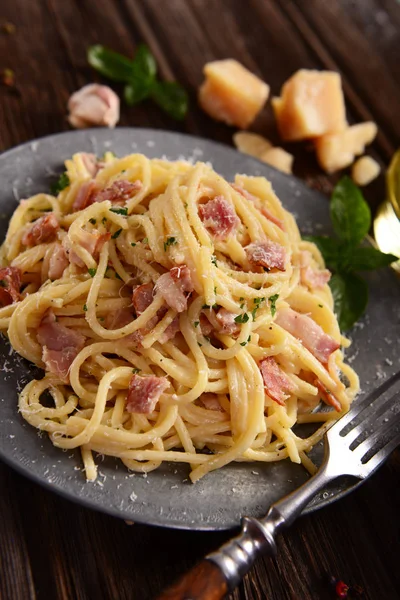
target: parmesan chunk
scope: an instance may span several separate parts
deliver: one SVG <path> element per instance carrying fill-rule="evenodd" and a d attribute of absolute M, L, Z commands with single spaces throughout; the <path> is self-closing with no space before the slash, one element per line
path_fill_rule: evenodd
<path fill-rule="evenodd" d="M 283 149 L 279 147 L 273 147 L 260 155 L 259 159 L 264 162 L 271 165 L 277 169 L 285 173 L 290 174 L 292 173 L 292 166 L 294 158 L 291 154 L 287 152 Z"/>
<path fill-rule="evenodd" d="M 269 95 L 269 86 L 238 62 L 232 59 L 209 62 L 204 66 L 205 81 L 199 89 L 199 102 L 204 111 L 217 120 L 245 129 L 252 123 L 256 116 L 263 107 Z"/>
<path fill-rule="evenodd" d="M 381 172 L 381 168 L 379 164 L 371 157 L 367 156 L 363 156 L 354 163 L 352 169 L 352 177 L 355 183 L 360 186 L 365 186 L 372 182 Z"/>
<path fill-rule="evenodd" d="M 238 132 L 233 135 L 233 140 L 236 147 L 240 152 L 259 158 L 262 154 L 272 148 L 272 144 L 268 140 L 262 136 L 251 132 L 244 131 L 242 132 Z"/>
<path fill-rule="evenodd" d="M 338 133 L 325 135 L 315 140 L 315 144 L 318 161 L 320 165 L 327 173 L 331 173 L 349 166 L 353 163 L 355 157 L 360 155 L 365 151 L 365 146 L 373 141 L 377 133 L 377 125 L 373 122 L 367 122 L 347 127 L 344 131 Z"/>
<path fill-rule="evenodd" d="M 281 137 L 285 140 L 292 141 L 307 139 L 342 130 L 347 126 L 345 112 L 345 107 L 340 75 L 334 72 L 309 70 L 300 69 L 282 86 L 281 97 L 271 99 Z"/>

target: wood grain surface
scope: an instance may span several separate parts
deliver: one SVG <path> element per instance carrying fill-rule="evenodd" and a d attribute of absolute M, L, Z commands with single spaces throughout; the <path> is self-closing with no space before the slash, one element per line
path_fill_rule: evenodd
<path fill-rule="evenodd" d="M 86 62 L 86 46 L 97 42 L 131 56 L 140 42 L 146 42 L 156 57 L 162 78 L 178 80 L 188 89 L 192 105 L 185 121 L 177 124 L 149 101 L 131 109 L 123 106 L 120 124 L 183 131 L 231 144 L 233 130 L 208 118 L 196 104 L 196 91 L 202 79 L 202 66 L 208 60 L 233 56 L 270 83 L 273 95 L 278 93 L 285 80 L 299 67 L 335 69 L 342 73 L 350 123 L 370 119 L 377 121 L 380 133 L 370 152 L 384 167 L 400 143 L 400 3 L 396 0 L 45 0 L 4 0 L 0 5 L 0 24 L 7 21 L 16 24 L 15 35 L 0 31 L 0 69 L 12 68 L 16 75 L 16 90 L 0 87 L 0 150 L 4 150 L 28 140 L 69 129 L 65 109 L 69 94 L 85 84 L 99 79 Z M 128 524 L 70 503 L 31 483 L 0 463 L 0 600 L 152 600 L 164 587 L 227 539 L 227 534 L 181 532 Z M 400 518 L 400 455 L 394 454 L 385 466 L 353 494 L 313 515 L 301 519 L 278 541 L 278 560 L 260 559 L 230 600 L 308 600 L 336 598 L 328 578 L 335 577 L 363 588 L 363 598 L 371 600 L 395 600 L 400 598 Z M 313 187 L 330 192 L 336 177 L 326 177 L 317 166 L 314 156 L 302 143 L 289 148 L 295 155 L 295 173 Z M 277 142 L 278 136 L 269 104 L 251 128 Z M 384 198 L 383 177 L 365 190 L 373 208 Z"/>

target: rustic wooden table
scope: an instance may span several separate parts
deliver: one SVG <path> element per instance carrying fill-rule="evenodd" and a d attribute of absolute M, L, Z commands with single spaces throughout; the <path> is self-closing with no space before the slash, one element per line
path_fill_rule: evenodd
<path fill-rule="evenodd" d="M 201 80 L 204 61 L 232 56 L 263 77 L 276 94 L 289 75 L 300 67 L 338 70 L 342 74 L 350 121 L 376 120 L 380 132 L 371 152 L 384 166 L 400 142 L 400 121 L 398 114 L 400 95 L 400 4 L 394 0 L 122 0 L 43 0 L 39 1 L 17 0 L 1 3 L 0 20 L 15 23 L 15 34 L 0 33 L 0 67 L 15 70 L 17 91 L 0 88 L 0 143 L 2 151 L 31 139 L 68 129 L 65 106 L 70 93 L 97 78 L 86 62 L 86 46 L 98 42 L 131 56 L 139 42 L 147 42 L 156 57 L 162 77 L 178 79 L 189 91 L 192 106 L 185 122 L 175 123 L 149 102 L 132 109 L 123 107 L 120 125 L 161 128 L 183 131 L 231 144 L 232 129 L 211 120 L 196 105 L 196 91 Z M 0 596 L 1 600 L 116 599 L 151 600 L 162 587 L 227 538 L 227 534 L 184 532 L 128 525 L 113 518 L 92 512 L 51 494 L 0 464 Z M 261 559 L 231 599 L 303 600 L 336 598 L 327 580 L 331 575 L 364 589 L 363 597 L 372 600 L 394 600 L 400 597 L 399 557 L 400 553 L 400 456 L 395 454 L 379 472 L 350 496 L 311 516 L 302 518 L 279 541 L 278 560 Z M 334 180 L 321 174 L 313 155 L 295 146 L 295 173 L 317 188 L 329 191 Z M 253 128 L 277 141 L 271 107 L 266 108 Z M 384 194 L 382 179 L 369 187 L 367 196 L 374 206 Z"/>

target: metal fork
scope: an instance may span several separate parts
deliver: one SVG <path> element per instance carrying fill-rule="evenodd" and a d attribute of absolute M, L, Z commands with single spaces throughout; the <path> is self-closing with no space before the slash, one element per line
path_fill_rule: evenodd
<path fill-rule="evenodd" d="M 157 600 L 220 600 L 228 591 L 232 591 L 250 569 L 256 558 L 262 554 L 276 555 L 275 536 L 283 529 L 292 524 L 306 506 L 329 482 L 343 475 L 352 476 L 360 480 L 366 479 L 381 465 L 400 442 L 400 373 L 398 373 L 360 402 L 356 402 L 349 412 L 332 425 L 325 435 L 325 453 L 323 462 L 317 473 L 298 489 L 271 505 L 267 515 L 261 519 L 244 517 L 240 534 L 209 555 L 178 582 L 159 596 Z"/>

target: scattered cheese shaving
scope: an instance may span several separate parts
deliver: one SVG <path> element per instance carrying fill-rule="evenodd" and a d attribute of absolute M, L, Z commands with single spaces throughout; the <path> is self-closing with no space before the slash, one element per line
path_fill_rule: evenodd
<path fill-rule="evenodd" d="M 357 185 L 361 186 L 365 186 L 372 182 L 373 180 L 377 178 L 381 171 L 381 168 L 377 161 L 376 161 L 371 157 L 367 156 L 363 156 L 354 163 L 352 167 L 352 178 Z"/>
<path fill-rule="evenodd" d="M 347 167 L 353 163 L 355 157 L 363 153 L 366 145 L 371 143 L 377 135 L 377 125 L 373 122 L 367 122 L 348 127 L 343 131 L 338 133 L 325 135 L 316 139 L 314 143 L 316 148 L 317 158 L 320 165 L 327 173 L 332 173 L 336 171 Z"/>

